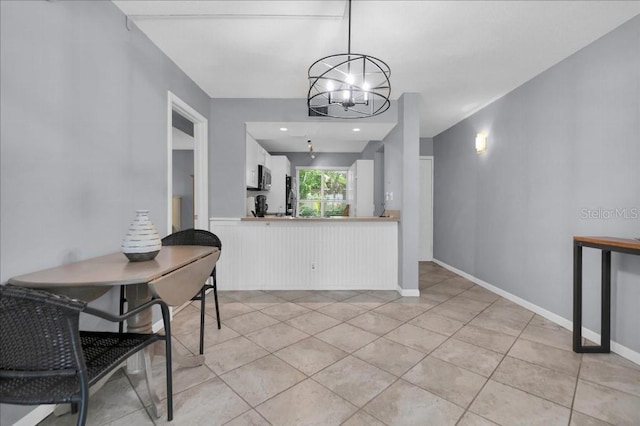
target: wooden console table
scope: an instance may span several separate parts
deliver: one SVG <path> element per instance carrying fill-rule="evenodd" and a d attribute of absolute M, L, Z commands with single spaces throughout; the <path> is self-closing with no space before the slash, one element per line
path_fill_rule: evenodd
<path fill-rule="evenodd" d="M 124 286 L 130 310 L 150 300 L 152 296 L 163 299 L 168 305 L 179 305 L 186 302 L 199 292 L 215 265 L 220 255 L 219 249 L 215 247 L 195 246 L 163 246 L 155 259 L 142 262 L 131 262 L 121 253 L 115 253 L 11 278 L 7 281 L 15 285 L 32 288 L 37 288 L 89 302 L 98 298 L 115 286 Z M 161 404 L 154 387 L 151 372 L 151 346 L 127 360 L 127 373 L 137 375 L 142 373 L 147 384 L 156 418 L 161 416 Z M 129 332 L 147 333 L 152 330 L 152 311 L 148 309 L 128 319 L 127 328 Z M 201 365 L 204 361 L 203 355 L 182 361 L 185 366 Z M 95 384 L 94 388 L 99 388 L 103 382 Z M 180 358 L 173 357 L 180 364 Z M 57 410 L 58 415 L 64 411 Z"/>
<path fill-rule="evenodd" d="M 617 252 L 629 254 L 640 255 L 640 240 L 609 237 L 586 237 L 574 236 L 574 289 L 573 312 L 573 351 L 580 353 L 610 353 L 610 321 L 611 299 L 611 252 Z M 594 248 L 601 250 L 601 344 L 597 346 L 586 346 L 582 344 L 582 247 Z"/>

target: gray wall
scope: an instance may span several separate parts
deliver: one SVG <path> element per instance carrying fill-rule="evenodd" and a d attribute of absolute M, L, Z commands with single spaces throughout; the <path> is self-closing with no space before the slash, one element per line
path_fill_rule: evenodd
<path fill-rule="evenodd" d="M 384 209 L 384 143 L 381 141 L 370 141 L 365 147 L 361 153 L 362 159 L 370 159 L 374 161 L 374 216 L 380 216 Z"/>
<path fill-rule="evenodd" d="M 393 200 L 386 201 L 385 208 L 401 211 L 401 219 L 399 225 L 399 274 L 398 281 L 401 288 L 407 290 L 418 290 L 418 191 L 419 143 L 419 95 L 415 93 L 405 93 L 398 100 L 398 122 L 396 126 L 387 136 L 384 140 L 384 192 L 393 192 Z"/>
<path fill-rule="evenodd" d="M 640 237 L 640 209 L 640 28 L 640 17 L 636 17 L 616 30 L 593 43 L 457 125 L 435 137 L 434 252 L 435 258 L 565 318 L 572 319 L 572 236 L 577 235 L 607 235 L 625 237 Z M 637 304 L 640 299 L 640 256 L 613 254 L 612 339 L 635 351 L 640 351 L 640 316 Z M 599 333 L 599 251 L 585 249 L 584 286 L 584 326 Z M 475 133 L 480 131 L 488 132 L 488 151 L 480 156 L 474 150 Z M 588 218 L 589 211 L 627 208 L 627 216 Z"/>
<path fill-rule="evenodd" d="M 182 198 L 181 203 L 181 229 L 188 229 L 194 227 L 193 196 L 193 182 L 192 177 L 194 173 L 194 150 L 173 150 L 172 161 L 172 191 L 174 196 L 178 196 Z"/>
<path fill-rule="evenodd" d="M 433 146 L 433 138 L 420 138 L 420 156 L 433 156 L 434 149 Z"/>
<path fill-rule="evenodd" d="M 111 2 L 1 1 L 0 6 L 0 157 L 1 164 L 0 193 L 0 279 L 2 283 L 12 276 L 120 250 L 121 241 L 137 209 L 149 209 L 152 220 L 164 235 L 167 221 L 167 90 L 171 90 L 205 116 L 209 115 L 209 98 L 137 29 L 127 31 L 123 13 Z M 0 407 L 0 424 L 10 424 L 34 407 Z M 115 293 L 110 291 L 97 304 L 115 304 Z"/>
<path fill-rule="evenodd" d="M 306 99 L 211 99 L 211 110 L 209 124 L 209 135 L 210 217 L 241 217 L 245 215 L 246 207 L 245 155 L 246 147 L 246 122 L 270 122 L 305 121 L 328 122 L 332 121 L 343 122 L 343 120 L 318 117 L 307 117 Z M 397 103 L 393 101 L 389 110 L 380 115 L 366 120 L 380 122 L 397 122 Z M 353 120 L 354 124 L 360 120 Z"/>

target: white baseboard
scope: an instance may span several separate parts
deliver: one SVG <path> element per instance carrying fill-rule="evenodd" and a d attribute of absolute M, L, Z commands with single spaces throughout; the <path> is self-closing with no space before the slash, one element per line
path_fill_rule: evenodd
<path fill-rule="evenodd" d="M 512 294 L 467 273 L 434 258 L 433 262 L 461 276 L 478 285 L 487 289 L 549 320 L 573 332 L 573 322 L 569 320 L 543 308 Z M 640 353 L 611 340 L 611 350 L 623 357 L 637 364 L 640 364 Z M 582 336 L 598 344 L 601 338 L 600 334 L 584 327 L 582 329 Z"/>
<path fill-rule="evenodd" d="M 397 290 L 403 298 L 404 297 L 419 297 L 420 293 L 419 289 L 402 289 L 402 288 L 398 286 Z"/>

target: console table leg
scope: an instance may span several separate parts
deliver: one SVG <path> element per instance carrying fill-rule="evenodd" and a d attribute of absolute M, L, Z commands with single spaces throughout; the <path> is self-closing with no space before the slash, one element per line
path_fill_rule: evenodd
<path fill-rule="evenodd" d="M 574 258 L 574 268 L 573 275 L 574 273 L 573 310 L 573 350 L 576 352 L 580 352 L 582 347 L 582 298 L 582 246 L 575 243 L 573 252 Z"/>
<path fill-rule="evenodd" d="M 610 335 L 611 285 L 611 251 L 607 250 L 602 250 L 601 281 L 601 343 L 602 351 L 606 353 L 610 353 Z"/>

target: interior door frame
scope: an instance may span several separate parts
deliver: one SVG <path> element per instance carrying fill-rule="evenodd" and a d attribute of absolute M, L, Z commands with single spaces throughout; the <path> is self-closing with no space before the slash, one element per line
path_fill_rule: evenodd
<path fill-rule="evenodd" d="M 172 204 L 172 161 L 173 149 L 172 112 L 175 111 L 194 123 L 194 228 L 208 230 L 208 147 L 208 120 L 202 115 L 173 93 L 168 90 L 167 117 L 167 235 L 172 232 L 172 222 L 171 218 Z"/>
<path fill-rule="evenodd" d="M 430 191 L 431 196 L 430 205 L 431 209 L 430 216 L 431 214 L 430 233 L 430 239 L 429 243 L 431 247 L 431 257 L 428 259 L 422 259 L 422 254 L 420 249 L 418 255 L 419 261 L 433 261 L 434 248 L 433 247 L 433 236 L 434 232 L 433 221 L 434 210 L 433 206 L 434 190 L 434 156 L 420 156 L 419 161 L 427 160 L 431 161 L 431 171 L 430 182 L 431 186 Z M 419 186 L 423 184 L 423 182 L 419 182 Z M 419 234 L 421 227 L 419 222 Z M 419 188 L 419 195 L 421 191 L 421 188 Z M 419 164 L 419 174 L 420 172 L 420 163 Z M 418 221 L 423 220 L 420 217 Z M 419 235 L 419 238 L 422 238 L 422 235 Z"/>

